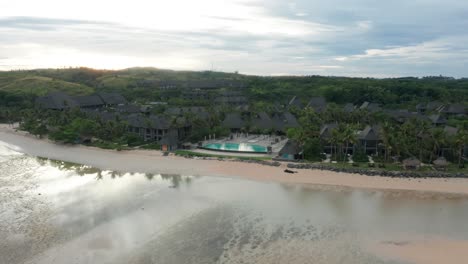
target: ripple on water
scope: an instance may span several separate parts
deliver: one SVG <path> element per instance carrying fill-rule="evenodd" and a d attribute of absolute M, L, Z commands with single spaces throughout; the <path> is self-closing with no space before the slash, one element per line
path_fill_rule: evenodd
<path fill-rule="evenodd" d="M 288 263 L 292 264 L 307 263 L 330 264 L 337 263 L 395 263 L 382 260 L 365 252 L 356 241 L 356 237 L 339 226 L 316 226 L 299 222 L 272 221 L 259 214 L 254 214 L 227 206 L 222 206 L 203 211 L 173 228 L 157 239 L 147 244 L 129 256 L 121 258 L 119 263 L 133 263 L 137 264 L 148 263 L 222 263 L 230 264 L 251 263 Z"/>

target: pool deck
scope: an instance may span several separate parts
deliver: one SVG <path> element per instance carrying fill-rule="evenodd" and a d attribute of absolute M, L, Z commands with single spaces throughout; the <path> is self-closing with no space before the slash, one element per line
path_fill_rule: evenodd
<path fill-rule="evenodd" d="M 232 134 L 232 135 L 226 138 L 215 139 L 203 141 L 203 145 L 217 143 L 234 143 L 243 144 L 241 143 L 258 145 L 262 146 L 266 148 L 270 146 L 272 147 L 272 154 L 260 153 L 246 153 L 238 152 L 218 151 L 214 150 L 198 149 L 194 150 L 195 152 L 209 154 L 213 154 L 227 156 L 234 156 L 257 157 L 272 157 L 276 156 L 286 143 L 288 139 L 282 139 L 279 136 L 261 135 Z M 279 141 L 276 143 L 276 139 Z"/>

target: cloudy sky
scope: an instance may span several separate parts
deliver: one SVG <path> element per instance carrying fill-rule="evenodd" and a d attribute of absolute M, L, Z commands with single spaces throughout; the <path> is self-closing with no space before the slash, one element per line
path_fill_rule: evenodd
<path fill-rule="evenodd" d="M 268 75 L 292 74 L 296 75 L 313 74 L 328 75 L 381 77 L 443 75 L 468 78 L 468 0 L 396 0 L 388 1 L 366 0 L 300 0 L 296 1 L 272 0 L 93 0 L 0 0 L 0 70 L 53 67 L 85 66 L 99 68 L 119 69 L 137 66 L 148 66 L 171 69 L 198 70 L 212 69 L 221 71 Z"/>

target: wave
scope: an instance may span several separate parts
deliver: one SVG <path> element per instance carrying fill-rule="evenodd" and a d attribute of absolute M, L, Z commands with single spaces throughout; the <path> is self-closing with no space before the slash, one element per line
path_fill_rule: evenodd
<path fill-rule="evenodd" d="M 24 155 L 21 151 L 22 149 L 19 147 L 11 144 L 5 143 L 7 142 L 0 141 L 0 162 L 3 162 L 12 159 L 12 158 Z"/>

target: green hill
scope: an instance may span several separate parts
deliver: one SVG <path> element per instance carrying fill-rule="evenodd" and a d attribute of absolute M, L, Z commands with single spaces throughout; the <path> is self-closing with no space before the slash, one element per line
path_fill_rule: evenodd
<path fill-rule="evenodd" d="M 48 77 L 29 75 L 12 74 L 9 76 L 0 76 L 0 91 L 15 93 L 26 93 L 36 95 L 44 95 L 50 92 L 60 91 L 68 93 L 72 95 L 84 95 L 93 93 L 95 89 L 82 84 L 74 83 L 52 78 Z"/>
<path fill-rule="evenodd" d="M 391 78 L 383 79 L 313 76 L 282 76 L 274 77 L 241 75 L 243 74 L 208 71 L 178 71 L 145 67 L 137 67 L 121 70 L 99 70 L 87 68 L 44 69 L 21 71 L 0 72 L 0 91 L 8 93 L 23 95 L 42 95 L 54 91 L 62 91 L 74 95 L 88 94 L 101 91 L 118 91 L 131 100 L 165 100 L 178 97 L 177 91 L 160 90 L 156 84 L 160 81 L 179 81 L 184 82 L 218 80 L 236 80 L 248 85 L 246 93 L 254 102 L 285 103 L 293 96 L 300 96 L 304 101 L 313 96 L 324 96 L 330 102 L 341 104 L 349 102 L 359 104 L 365 101 L 373 102 L 391 106 L 411 106 L 421 102 L 431 101 L 454 102 L 466 103 L 468 99 L 468 79 L 456 79 L 440 76 L 420 78 Z"/>

